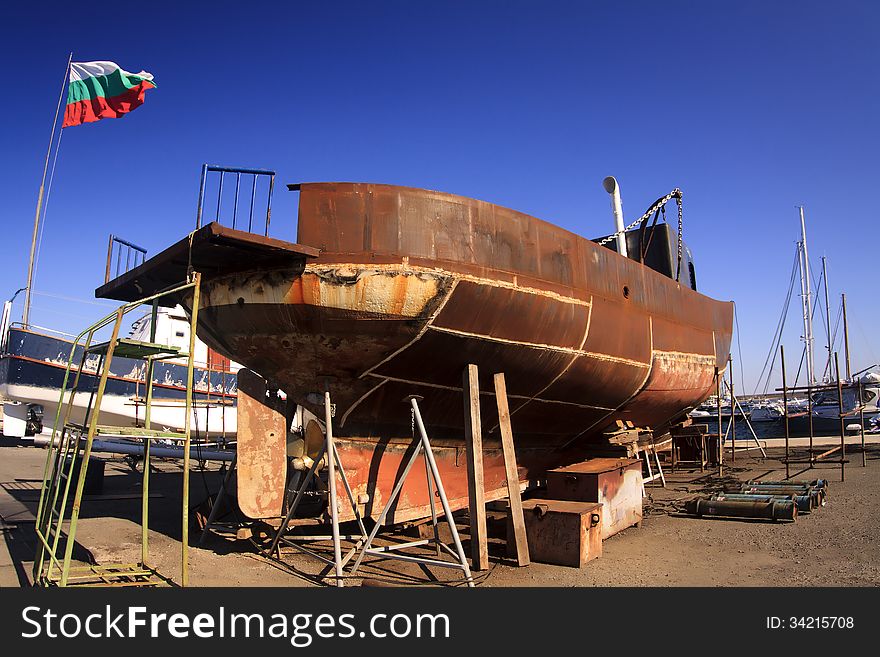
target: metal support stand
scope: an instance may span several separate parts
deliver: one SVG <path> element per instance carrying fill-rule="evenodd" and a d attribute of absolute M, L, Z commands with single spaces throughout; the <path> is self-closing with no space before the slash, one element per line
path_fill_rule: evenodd
<path fill-rule="evenodd" d="M 427 565 L 461 570 L 469 587 L 473 587 L 474 583 L 437 466 L 421 416 L 416 396 L 410 396 L 410 401 L 414 426 L 418 428 L 420 437 L 413 452 L 351 570 L 352 575 L 356 573 L 366 555 L 395 559 Z M 454 551 L 437 537 L 436 529 L 434 540 L 438 548 L 444 550 L 456 560 L 453 562 L 405 554 L 395 554 L 396 551 L 428 544 L 432 539 L 426 539 L 395 545 L 379 547 L 371 547 L 380 529 L 384 526 L 388 513 L 396 501 L 403 487 L 404 483 L 420 453 L 424 453 L 426 464 L 429 469 L 429 483 L 432 478 L 451 532 L 455 547 Z M 432 522 L 435 528 L 437 524 L 437 514 L 433 502 L 434 490 L 432 485 L 429 489 L 429 497 L 431 501 Z"/>
<path fill-rule="evenodd" d="M 199 540 L 199 546 L 203 545 L 211 528 L 215 521 L 217 514 L 222 502 L 228 495 L 227 491 L 232 475 L 236 469 L 237 465 L 237 453 L 233 459 L 228 468 L 221 484 L 220 488 L 214 501 Z"/>
<path fill-rule="evenodd" d="M 648 477 L 644 477 L 642 486 L 643 490 L 643 497 L 645 494 L 645 484 L 652 482 L 658 479 L 661 481 L 662 487 L 666 488 L 666 483 L 665 478 L 655 446 L 653 436 L 649 445 L 642 449 L 648 472 Z M 650 456 L 653 455 L 657 469 L 657 474 L 653 472 L 650 461 Z"/>
<path fill-rule="evenodd" d="M 333 567 L 336 587 L 344 587 L 344 567 L 358 551 L 368 536 L 333 438 L 332 419 L 334 413 L 329 391 L 325 391 L 324 397 L 325 415 L 325 439 L 306 476 L 301 482 L 296 490 L 294 500 L 267 550 L 263 553 L 272 559 L 281 543 L 305 553 L 328 565 Z M 328 505 L 332 528 L 330 536 L 318 535 L 308 535 L 286 536 L 290 522 L 299 506 L 304 494 L 317 472 L 322 461 L 327 455 L 328 475 Z M 337 473 L 341 479 L 359 528 L 360 534 L 354 535 L 341 535 L 339 529 L 339 509 L 336 492 L 336 479 Z M 332 540 L 333 546 L 334 558 L 331 560 L 303 546 L 297 542 L 322 541 Z M 355 541 L 354 545 L 343 558 L 341 544 L 342 540 Z"/>
<path fill-rule="evenodd" d="M 743 416 L 743 418 L 750 431 L 753 440 L 765 459 L 767 458 L 766 452 L 761 444 L 751 423 L 748 417 L 748 415 L 742 407 L 738 399 L 734 396 L 732 387 L 725 382 L 731 395 L 732 405 L 732 411 L 733 409 L 733 405 L 739 409 Z M 732 449 L 735 449 L 735 441 L 731 444 L 733 445 Z M 747 450 L 750 448 L 742 448 L 742 450 Z"/>

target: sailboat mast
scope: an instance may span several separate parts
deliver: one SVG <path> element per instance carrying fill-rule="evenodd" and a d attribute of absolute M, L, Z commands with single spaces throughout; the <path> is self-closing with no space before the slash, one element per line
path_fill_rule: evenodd
<path fill-rule="evenodd" d="M 801 280 L 804 323 L 804 337 L 806 352 L 806 362 L 808 385 L 815 383 L 813 348 L 812 321 L 812 307 L 810 273 L 805 224 L 804 211 L 803 206 L 798 206 L 801 225 Z"/>
<path fill-rule="evenodd" d="M 826 257 L 822 255 L 822 272 L 824 284 L 824 290 L 826 322 L 828 361 L 827 370 L 829 374 L 829 381 L 831 374 L 832 350 L 832 341 L 830 323 L 830 310 L 828 292 L 828 282 L 826 262 Z"/>
<path fill-rule="evenodd" d="M 851 382 L 852 378 L 850 364 L 850 356 L 849 341 L 847 317 L 846 302 L 846 298 L 845 293 L 841 295 L 844 337 L 845 350 L 846 368 L 846 374 L 847 380 Z"/>
<path fill-rule="evenodd" d="M 60 108 L 68 79 L 73 53 L 71 52 L 66 66 L 50 134 L 50 138 L 47 150 L 43 173 L 38 195 L 28 269 L 27 284 L 25 290 L 22 324 L 26 327 L 29 323 L 30 301 L 31 297 L 37 240 L 47 174 L 52 147 L 55 139 L 55 135 Z"/>

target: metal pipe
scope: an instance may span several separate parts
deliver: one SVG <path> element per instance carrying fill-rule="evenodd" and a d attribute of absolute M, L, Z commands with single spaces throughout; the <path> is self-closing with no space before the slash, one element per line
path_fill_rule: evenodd
<path fill-rule="evenodd" d="M 224 176 L 224 172 L 220 171 L 220 176 L 218 188 L 218 196 L 216 214 L 216 221 L 219 223 L 221 220 L 221 208 L 223 188 Z"/>
<path fill-rule="evenodd" d="M 794 493 L 796 495 L 802 495 L 814 490 L 825 491 L 825 488 L 814 488 L 810 486 L 788 486 L 781 484 L 774 486 L 770 485 L 746 484 L 741 484 L 738 491 L 731 490 L 731 492 L 737 492 L 741 493 L 747 491 Z"/>
<path fill-rule="evenodd" d="M 274 179 L 275 175 L 273 172 L 270 177 L 267 205 L 266 218 L 265 230 L 264 235 L 268 236 L 269 229 L 271 218 L 271 208 L 272 198 L 274 186 Z"/>
<path fill-rule="evenodd" d="M 717 516 L 757 518 L 794 521 L 797 516 L 797 505 L 792 501 L 777 501 L 713 500 L 699 499 L 686 502 L 685 508 L 687 513 L 698 516 Z"/>
<path fill-rule="evenodd" d="M 240 185 L 241 173 L 236 173 L 236 182 L 234 202 L 233 213 L 232 228 L 235 229 L 235 225 L 237 216 L 237 211 Z"/>
<path fill-rule="evenodd" d="M 252 232 L 252 225 L 254 206 L 257 175 L 258 174 L 254 174 L 252 180 L 252 191 L 250 203 L 249 219 L 248 226 L 248 232 Z"/>
<path fill-rule="evenodd" d="M 142 253 L 146 253 L 147 250 L 143 247 L 136 244 L 123 239 L 117 235 L 111 235 L 110 238 L 113 241 L 133 249 Z"/>
<path fill-rule="evenodd" d="M 793 494 L 797 496 L 803 495 L 807 495 L 816 500 L 814 506 L 824 505 L 824 500 L 826 496 L 824 489 L 812 489 L 806 490 L 780 487 L 776 488 L 770 487 L 754 487 L 744 486 L 738 491 L 733 491 L 742 494 L 748 494 L 789 495 Z"/>
<path fill-rule="evenodd" d="M 813 489 L 826 490 L 826 487 L 820 484 L 819 485 L 811 483 L 797 482 L 742 482 L 741 486 L 772 488 L 785 488 L 803 490 L 811 490 Z"/>
<path fill-rule="evenodd" d="M 114 240 L 114 235 L 110 234 L 109 238 L 107 258 L 106 264 L 105 275 L 105 285 L 110 279 L 110 275 L 112 252 L 112 248 Z"/>
<path fill-rule="evenodd" d="M 785 486 L 789 487 L 796 486 L 801 486 L 805 488 L 828 488 L 828 482 L 824 479 L 816 479 L 808 482 L 798 481 L 772 481 L 758 480 L 748 481 L 747 484 L 751 486 Z"/>
<path fill-rule="evenodd" d="M 825 490 L 825 487 L 801 482 L 794 482 L 790 483 L 784 482 L 745 482 L 739 485 L 742 487 L 761 488 L 784 488 L 794 490 L 809 490 L 816 489 Z"/>
<path fill-rule="evenodd" d="M 725 493 L 712 496 L 712 499 L 721 501 L 726 500 L 767 501 L 794 501 L 798 508 L 799 513 L 809 514 L 814 507 L 814 500 L 811 496 L 805 495 L 801 496 L 789 495 L 754 494 L 738 493 Z"/>
<path fill-rule="evenodd" d="M 748 482 L 740 484 L 739 489 L 760 490 L 782 490 L 796 492 L 803 492 L 813 490 L 825 490 L 822 488 L 817 488 L 807 485 L 794 484 L 790 485 L 782 483 L 780 484 L 756 484 Z"/>
<path fill-rule="evenodd" d="M 603 186 L 605 190 L 611 197 L 611 203 L 614 216 L 617 248 L 617 252 L 624 257 L 628 257 L 628 251 L 626 241 L 624 216 L 623 213 L 619 185 L 614 176 L 608 176 L 603 181 Z"/>
<path fill-rule="evenodd" d="M 93 440 L 91 452 L 96 452 L 122 454 L 140 456 L 144 454 L 143 446 L 139 444 L 122 442 Z M 200 461 L 218 461 L 231 462 L 235 457 L 235 450 L 216 450 L 203 448 L 198 445 L 191 445 L 190 452 L 192 457 Z M 183 458 L 183 448 L 153 445 L 149 448 L 151 457 L 168 458 Z M 36 447 L 47 447 L 52 442 L 50 438 L 44 437 L 35 437 L 32 444 Z"/>
<path fill-rule="evenodd" d="M 276 171 L 250 168 L 232 167 L 226 167 L 203 164 L 203 169 L 214 172 L 233 173 L 253 174 L 260 175 L 275 175 Z"/>
<path fill-rule="evenodd" d="M 203 164 L 202 169 L 198 202 L 197 215 L 196 229 L 201 228 L 201 223 L 203 208 L 205 187 L 208 168 L 209 165 Z"/>

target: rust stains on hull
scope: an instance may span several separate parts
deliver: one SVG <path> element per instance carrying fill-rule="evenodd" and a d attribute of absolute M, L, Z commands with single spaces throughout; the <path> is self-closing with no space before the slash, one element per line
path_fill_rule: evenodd
<path fill-rule="evenodd" d="M 203 280 L 199 319 L 199 336 L 222 354 L 260 373 L 319 416 L 323 377 L 332 376 L 331 395 L 337 407 L 335 434 L 347 443 L 342 455 L 354 488 L 369 489 L 373 506 L 389 493 L 400 458 L 394 440 L 411 438 L 410 411 L 402 399 L 411 394 L 423 395 L 422 414 L 432 439 L 462 441 L 461 372 L 468 363 L 479 365 L 482 390 L 492 390 L 492 374 L 505 372 L 517 453 L 529 468 L 557 467 L 616 418 L 660 428 L 703 400 L 711 391 L 715 368 L 725 369 L 732 331 L 732 304 L 710 299 L 647 267 L 547 222 L 492 204 L 438 192 L 372 184 L 316 183 L 299 185 L 298 245 L 290 245 L 289 265 L 273 253 L 271 261 L 214 268 Z M 437 459 L 441 469 L 448 466 L 450 497 L 462 500 L 453 451 Z M 486 393 L 482 413 L 485 434 L 491 439 L 497 423 L 494 400 Z M 503 489 L 503 469 L 486 456 L 487 488 Z M 399 506 L 416 512 L 427 504 L 417 490 L 407 491 Z M 234 249 L 235 235 L 224 235 L 224 248 Z"/>

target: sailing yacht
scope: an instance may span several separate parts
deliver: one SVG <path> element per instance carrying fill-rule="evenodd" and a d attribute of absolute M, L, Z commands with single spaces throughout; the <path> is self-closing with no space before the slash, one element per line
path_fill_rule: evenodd
<path fill-rule="evenodd" d="M 803 334 L 801 338 L 804 343 L 802 361 L 805 367 L 807 383 L 797 386 L 797 380 L 794 385 L 798 390 L 807 392 L 809 398 L 796 398 L 786 401 L 790 432 L 794 435 L 807 435 L 812 430 L 814 434 L 839 433 L 842 418 L 845 426 L 870 420 L 878 414 L 877 400 L 880 393 L 880 375 L 862 370 L 860 377 L 849 375 L 848 356 L 846 377 L 841 377 L 839 397 L 836 367 L 832 367 L 834 338 L 831 331 L 826 260 L 822 258 L 822 280 L 824 284 L 825 325 L 828 338 L 826 363 L 822 380 L 816 376 L 813 332 L 812 327 L 814 310 L 804 211 L 804 207 L 798 207 L 802 238 L 797 244 L 796 265 L 799 273 L 802 308 Z M 751 422 L 783 424 L 786 412 L 782 398 L 757 400 L 752 404 Z M 773 358 L 781 337 L 786 307 L 767 361 Z M 845 304 L 845 295 L 842 295 L 844 331 L 844 340 L 848 343 Z"/>

